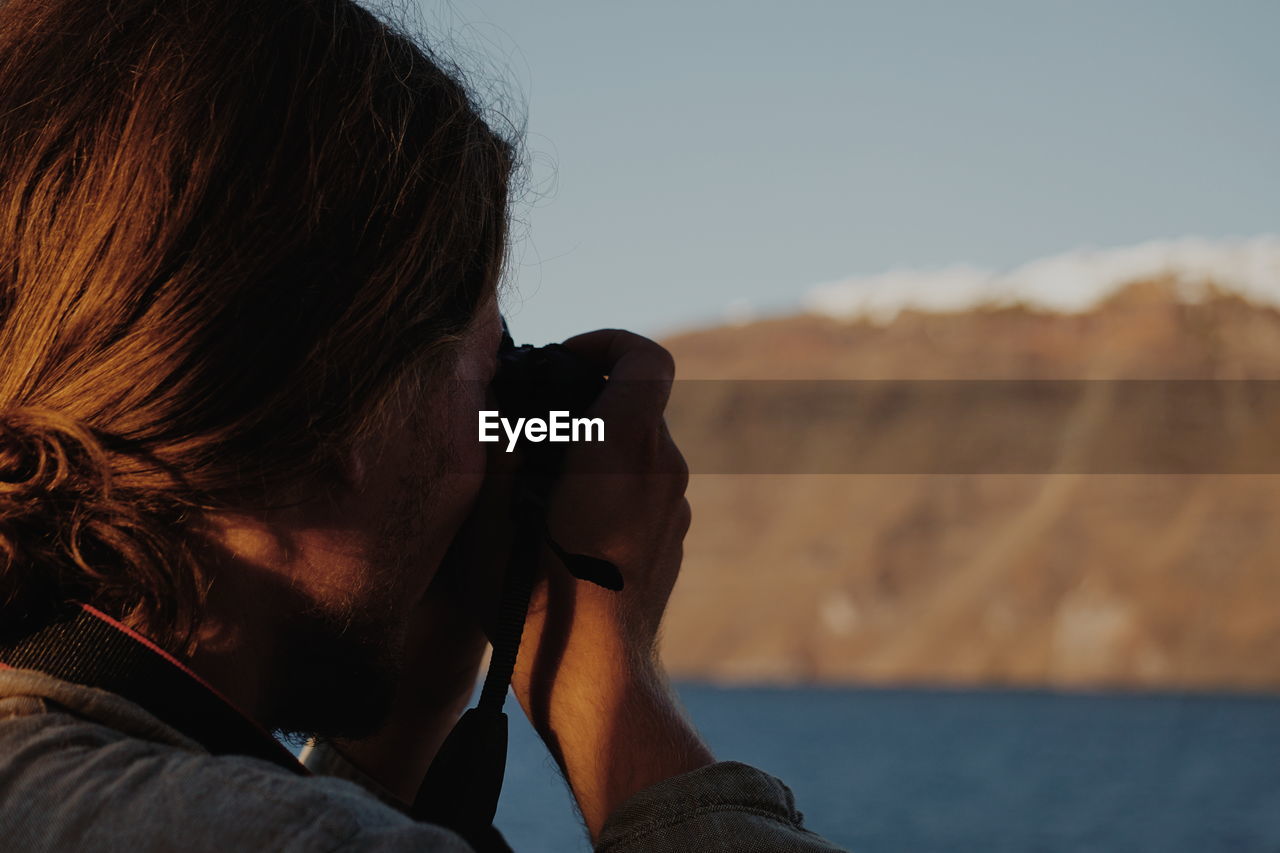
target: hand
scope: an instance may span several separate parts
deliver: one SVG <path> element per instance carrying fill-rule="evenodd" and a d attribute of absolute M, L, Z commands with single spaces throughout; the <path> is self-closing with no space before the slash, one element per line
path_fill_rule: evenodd
<path fill-rule="evenodd" d="M 551 554 L 544 554 L 542 575 L 533 595 L 512 685 L 517 698 L 566 774 L 592 835 L 597 835 L 606 817 L 631 795 L 663 779 L 711 763 L 711 755 L 682 716 L 656 657 L 655 638 L 678 572 L 691 511 L 684 495 L 688 470 L 662 419 L 674 371 L 670 355 L 654 342 L 628 332 L 606 330 L 571 338 L 564 344 L 610 379 L 587 415 L 604 418 L 607 443 L 571 445 L 547 515 L 549 534 L 567 551 L 610 560 L 622 573 L 626 587 L 617 593 L 572 578 Z M 466 553 L 473 599 L 500 586 L 494 570 L 506 564 L 503 534 L 509 501 L 510 454 L 494 453 L 486 486 L 459 543 Z"/>
<path fill-rule="evenodd" d="M 655 342 L 624 331 L 606 330 L 570 338 L 564 345 L 610 379 L 586 415 L 603 418 L 608 442 L 572 445 L 546 515 L 550 535 L 567 551 L 607 559 L 622 571 L 626 587 L 619 593 L 575 581 L 563 571 L 550 571 L 531 604 L 517 676 L 517 696 L 527 687 L 531 702 L 537 704 L 536 692 L 550 690 L 553 682 L 576 668 L 598 669 L 604 659 L 643 672 L 653 668 L 657 631 L 680 568 L 683 538 L 690 524 L 690 507 L 684 495 L 688 477 L 684 460 L 669 434 L 663 416 L 675 369 L 670 355 Z"/>

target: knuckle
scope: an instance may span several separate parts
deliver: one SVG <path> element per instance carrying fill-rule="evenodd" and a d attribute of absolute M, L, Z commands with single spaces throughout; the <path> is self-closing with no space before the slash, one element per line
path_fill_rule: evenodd
<path fill-rule="evenodd" d="M 690 469 L 686 458 L 672 437 L 664 420 L 660 426 L 659 441 L 665 456 L 663 463 L 663 470 L 673 475 L 679 487 L 681 495 L 687 487 L 690 473 Z"/>
<path fill-rule="evenodd" d="M 678 449 L 673 446 L 672 450 L 673 458 L 670 468 L 674 487 L 680 495 L 685 494 L 689 483 L 690 474 L 688 465 L 683 455 Z"/>
<path fill-rule="evenodd" d="M 678 506 L 673 525 L 678 537 L 682 539 L 689 530 L 692 522 L 692 510 L 690 502 L 686 499 L 682 498 Z"/>
<path fill-rule="evenodd" d="M 652 342 L 654 361 L 658 365 L 664 378 L 669 379 L 675 378 L 676 364 L 674 357 L 670 351 L 656 342 Z"/>

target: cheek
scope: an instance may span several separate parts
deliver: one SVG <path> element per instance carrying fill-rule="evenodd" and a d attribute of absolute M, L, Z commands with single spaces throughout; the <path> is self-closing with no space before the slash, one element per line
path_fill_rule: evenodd
<path fill-rule="evenodd" d="M 484 386 L 478 382 L 443 382 L 429 398 L 422 401 L 424 421 L 415 428 L 411 440 L 419 443 L 413 459 L 385 460 L 389 468 L 398 468 L 398 510 L 389 513 L 381 537 L 404 573 L 403 590 L 406 600 L 415 600 L 435 576 L 448 549 L 475 502 L 485 476 L 485 455 L 477 437 L 477 413 L 484 403 Z"/>

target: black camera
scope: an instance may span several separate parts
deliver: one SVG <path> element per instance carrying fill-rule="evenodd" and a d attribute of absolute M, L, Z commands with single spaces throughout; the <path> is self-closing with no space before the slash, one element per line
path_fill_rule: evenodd
<path fill-rule="evenodd" d="M 617 591 L 624 587 L 620 569 L 604 559 L 566 552 L 549 534 L 544 515 L 564 458 L 566 444 L 520 439 L 515 448 L 520 454 L 512 496 L 513 541 L 503 583 L 502 598 L 490 639 L 493 646 L 488 672 L 476 706 L 465 713 L 442 745 L 417 795 L 413 810 L 415 817 L 446 825 L 463 835 L 479 851 L 509 851 L 492 824 L 505 772 L 508 724 L 502 709 L 515 665 L 541 550 L 547 546 L 574 577 Z M 580 417 L 603 390 L 606 379 L 569 349 L 556 344 L 540 347 L 514 345 L 504 318 L 498 368 L 492 387 L 502 417 L 509 419 L 548 417 L 551 412 L 565 412 Z"/>
<path fill-rule="evenodd" d="M 572 351 L 559 344 L 515 346 L 504 317 L 498 370 L 493 383 L 493 390 L 501 415 L 507 419 L 545 417 L 552 412 L 568 412 L 571 418 L 582 415 L 603 390 L 606 379 Z M 566 444 L 550 442 L 533 442 L 522 439 L 515 445 L 520 454 L 520 466 L 513 498 L 512 514 L 518 518 L 543 514 L 562 466 Z M 612 590 L 621 590 L 624 581 L 617 568 L 604 560 L 567 552 L 544 531 L 543 540 L 574 576 Z"/>
<path fill-rule="evenodd" d="M 567 411 L 570 417 L 581 416 L 599 395 L 605 384 L 604 378 L 582 359 L 562 345 L 550 344 L 545 346 L 515 345 L 504 317 L 498 370 L 492 385 L 501 416 L 509 419 L 545 417 L 552 411 Z M 518 445 L 525 470 L 553 479 L 558 472 L 564 449 L 563 445 L 546 442 L 536 443 L 522 440 Z"/>

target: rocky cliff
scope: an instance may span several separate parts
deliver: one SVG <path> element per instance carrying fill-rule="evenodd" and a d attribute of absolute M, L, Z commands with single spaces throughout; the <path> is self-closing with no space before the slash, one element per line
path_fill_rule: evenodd
<path fill-rule="evenodd" d="M 910 683 L 1276 689 L 1280 682 L 1280 475 L 1203 473 L 1084 473 L 1068 465 L 1012 474 L 698 474 L 689 486 L 695 521 L 687 540 L 685 568 L 669 610 L 662 653 L 677 676 L 741 682 Z M 802 315 L 680 334 L 663 342 L 676 354 L 681 379 L 1280 379 L 1280 311 L 1207 285 L 1193 300 L 1173 278 L 1130 282 L 1085 310 L 1066 313 L 1018 304 L 950 311 L 904 309 L 891 318 Z M 796 440 L 783 420 L 749 424 L 706 391 L 677 390 L 670 414 L 671 431 L 693 459 L 701 448 L 765 429 L 779 444 Z M 848 417 L 816 407 L 797 413 L 807 447 L 848 440 Z M 1105 396 L 1081 402 L 1079 439 L 1117 400 Z M 1027 430 L 1047 429 L 1033 404 L 1024 411 Z"/>

